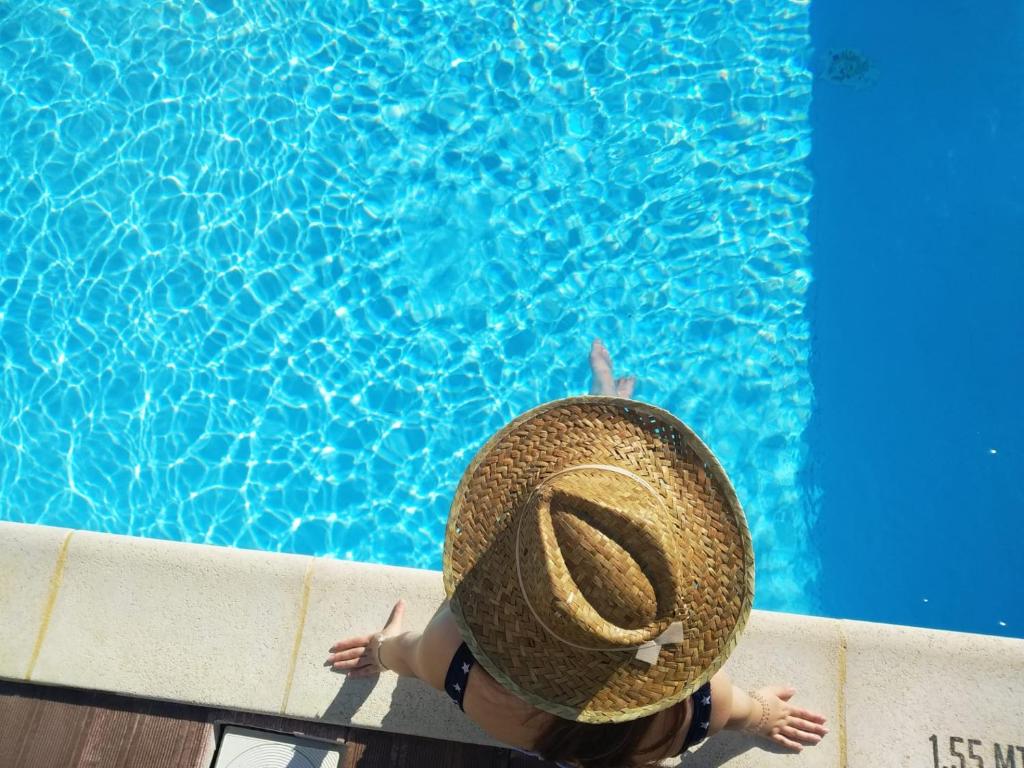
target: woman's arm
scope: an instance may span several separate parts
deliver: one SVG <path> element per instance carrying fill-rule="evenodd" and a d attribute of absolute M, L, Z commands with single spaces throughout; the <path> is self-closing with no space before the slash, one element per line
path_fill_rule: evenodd
<path fill-rule="evenodd" d="M 422 632 L 402 631 L 402 622 L 405 607 L 404 600 L 399 600 L 394 607 L 390 617 L 380 633 L 349 638 L 338 642 L 333 646 L 325 664 L 356 677 L 375 675 L 387 669 L 403 676 L 417 677 L 438 690 L 443 690 L 447 664 L 461 643 L 461 637 L 448 609 L 447 600 L 443 603 Z"/>
<path fill-rule="evenodd" d="M 422 632 L 402 632 L 401 625 L 404 612 L 404 601 L 398 600 L 382 632 L 342 640 L 334 645 L 325 664 L 356 677 L 380 674 L 382 666 L 400 675 L 417 677 L 438 690 L 443 690 L 448 663 L 463 641 L 445 600 Z M 800 742 L 816 745 L 829 730 L 823 726 L 827 719 L 818 714 L 788 704 L 796 689 L 781 687 L 766 687 L 749 695 L 735 685 L 723 670 L 712 676 L 712 711 L 708 735 L 713 735 L 724 729 L 745 730 L 797 751 L 802 749 Z"/>
<path fill-rule="evenodd" d="M 789 700 L 796 692 L 794 688 L 774 686 L 763 688 L 750 695 L 735 685 L 724 671 L 720 671 L 712 679 L 712 710 L 709 736 L 725 729 L 740 730 L 759 735 L 780 745 L 798 751 L 802 750 L 801 743 L 816 745 L 829 730 L 823 726 L 827 719 L 821 715 L 789 704 Z"/>
<path fill-rule="evenodd" d="M 406 632 L 390 638 L 385 635 L 381 648 L 381 661 L 398 674 L 414 676 L 422 680 L 437 690 L 444 690 L 445 679 L 448 665 L 462 641 L 458 628 L 450 614 L 446 600 L 435 613 L 422 632 Z"/>

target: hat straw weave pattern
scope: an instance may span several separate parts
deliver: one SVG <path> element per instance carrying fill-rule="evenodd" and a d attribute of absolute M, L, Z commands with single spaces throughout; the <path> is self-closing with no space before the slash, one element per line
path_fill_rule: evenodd
<path fill-rule="evenodd" d="M 443 578 L 453 615 L 477 660 L 505 687 L 529 703 L 555 715 L 584 722 L 616 722 L 646 716 L 679 702 L 711 678 L 733 649 L 752 609 L 754 579 L 753 549 L 746 521 L 731 483 L 716 458 L 691 429 L 666 411 L 630 399 L 589 396 L 563 399 L 537 407 L 512 421 L 482 447 L 462 477 L 449 514 L 443 557 Z M 637 658 L 637 651 L 681 624 L 683 641 L 662 643 L 653 664 Z"/>

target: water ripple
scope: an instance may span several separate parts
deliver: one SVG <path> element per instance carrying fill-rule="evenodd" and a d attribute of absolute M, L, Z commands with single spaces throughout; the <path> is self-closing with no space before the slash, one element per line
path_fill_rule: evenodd
<path fill-rule="evenodd" d="M 593 335 L 605 337 L 621 370 L 639 375 L 638 397 L 664 405 L 694 425 L 729 468 L 750 518 L 758 553 L 758 606 L 797 611 L 813 610 L 817 557 L 808 541 L 817 498 L 797 480 L 807 451 L 802 435 L 810 413 L 807 220 L 810 75 L 806 70 L 808 6 L 795 2 L 488 2 L 117 2 L 21 2 L 0 13 L 0 237 L 5 242 L 0 290 L 2 517 L 10 519 L 438 569 L 447 507 L 460 474 L 484 439 L 513 415 L 544 400 L 586 390 L 586 345 Z"/>

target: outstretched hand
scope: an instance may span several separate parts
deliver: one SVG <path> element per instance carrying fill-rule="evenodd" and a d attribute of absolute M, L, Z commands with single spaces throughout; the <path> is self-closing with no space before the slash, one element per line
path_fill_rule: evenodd
<path fill-rule="evenodd" d="M 381 634 L 386 638 L 400 634 L 405 607 L 404 599 L 399 599 L 393 608 L 386 623 L 380 632 L 352 637 L 338 641 L 330 648 L 331 652 L 324 664 L 347 674 L 351 677 L 365 677 L 379 674 L 383 671 L 378 661 L 377 635 Z"/>
<path fill-rule="evenodd" d="M 788 702 L 796 692 L 794 688 L 782 686 L 768 686 L 750 694 L 759 705 L 754 707 L 753 720 L 745 730 L 763 737 L 777 744 L 798 752 L 802 750 L 802 744 L 817 745 L 828 731 L 824 726 L 826 717 L 805 709 L 793 706 Z"/>

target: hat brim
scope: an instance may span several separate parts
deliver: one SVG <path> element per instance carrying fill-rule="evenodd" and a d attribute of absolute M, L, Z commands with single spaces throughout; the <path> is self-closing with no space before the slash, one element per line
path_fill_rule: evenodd
<path fill-rule="evenodd" d="M 550 402 L 523 414 L 494 435 L 479 451 L 459 482 L 448 519 L 443 556 L 443 579 L 453 614 L 465 640 L 480 663 L 506 688 L 536 707 L 564 718 L 591 723 L 624 721 L 650 715 L 682 700 L 710 679 L 732 651 L 748 619 L 753 599 L 754 575 L 753 548 L 745 517 L 730 481 L 714 455 L 689 427 L 666 411 L 643 403 L 612 397 L 585 396 Z M 500 554 L 510 546 L 516 515 L 533 488 L 553 473 L 574 465 L 608 463 L 634 472 L 656 488 L 668 508 L 678 512 L 678 548 L 692 583 L 681 585 L 686 596 L 685 641 L 662 647 L 656 663 L 649 665 L 628 652 L 584 650 L 552 638 L 524 600 L 517 577 Z"/>

